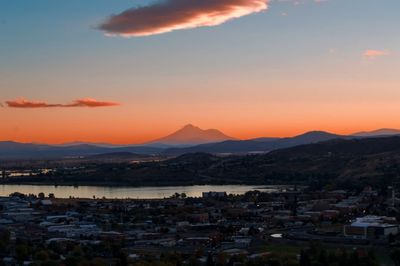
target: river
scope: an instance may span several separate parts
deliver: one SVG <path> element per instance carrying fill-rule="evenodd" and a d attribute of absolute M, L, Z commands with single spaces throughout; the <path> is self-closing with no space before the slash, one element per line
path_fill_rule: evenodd
<path fill-rule="evenodd" d="M 203 192 L 216 191 L 221 192 L 225 192 L 229 194 L 243 194 L 248 191 L 255 190 L 269 192 L 278 191 L 277 187 L 254 186 L 244 185 L 205 185 L 183 186 L 153 187 L 116 187 L 94 186 L 80 186 L 76 187 L 72 186 L 60 186 L 38 185 L 0 185 L 0 196 L 7 196 L 14 192 L 19 192 L 25 194 L 38 194 L 42 191 L 46 196 L 50 193 L 54 194 L 56 198 L 67 198 L 71 197 L 78 198 L 102 198 L 104 197 L 108 199 L 124 199 L 128 198 L 135 199 L 153 199 L 169 197 L 176 193 L 184 193 L 189 197 L 201 197 Z"/>

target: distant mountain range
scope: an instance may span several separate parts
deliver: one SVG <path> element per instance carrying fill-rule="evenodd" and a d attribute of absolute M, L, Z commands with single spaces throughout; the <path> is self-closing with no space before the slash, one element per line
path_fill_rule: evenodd
<path fill-rule="evenodd" d="M 6 180 L 4 182 L 20 184 L 47 184 L 70 185 L 74 184 L 85 185 L 112 185 L 155 186 L 221 184 L 250 184 L 254 185 L 293 184 L 305 185 L 318 189 L 345 189 L 360 190 L 367 186 L 371 186 L 377 189 L 385 189 L 397 179 L 400 167 L 400 136 L 385 137 L 337 139 L 276 150 L 265 154 L 239 156 L 218 156 L 206 153 L 189 153 L 162 161 L 152 160 L 131 166 L 129 161 L 123 161 L 124 157 L 130 159 L 132 155 L 123 153 L 113 154 L 113 158 L 116 158 L 117 164 L 107 156 L 94 156 L 101 159 L 105 159 L 101 165 L 93 166 L 86 172 L 57 173 L 49 176 L 29 176 Z M 315 134 L 306 134 L 303 139 L 306 139 Z"/>
<path fill-rule="evenodd" d="M 321 131 L 312 131 L 297 136 L 284 138 L 259 138 L 247 140 L 237 140 L 215 129 L 203 130 L 190 124 L 165 137 L 140 145 L 129 145 L 123 146 L 104 143 L 94 144 L 90 143 L 76 142 L 67 144 L 57 145 L 26 143 L 21 143 L 10 141 L 6 141 L 0 142 L 0 159 L 56 158 L 87 156 L 116 153 L 130 153 L 151 155 L 156 154 L 160 154 L 168 156 L 176 156 L 188 153 L 192 153 L 233 154 L 260 153 L 307 144 L 317 143 L 335 139 L 348 139 L 365 138 L 396 135 L 400 135 L 400 130 L 390 129 L 383 129 L 367 132 L 359 132 L 352 135 L 339 135 Z"/>
<path fill-rule="evenodd" d="M 315 143 L 328 140 L 342 138 L 353 138 L 350 136 L 343 136 L 321 131 L 312 131 L 298 136 L 287 138 L 262 138 L 247 140 L 232 140 L 215 143 L 205 144 L 184 148 L 169 148 L 163 153 L 170 155 L 179 155 L 187 153 L 195 153 L 199 152 L 210 153 L 260 153 L 305 144 Z"/>
<path fill-rule="evenodd" d="M 396 129 L 392 129 L 384 128 L 382 129 L 380 129 L 372 131 L 366 131 L 354 133 L 353 136 L 369 137 L 380 136 L 387 136 L 400 135 L 400 130 Z"/>
<path fill-rule="evenodd" d="M 5 159 L 18 159 L 41 158 L 59 158 L 70 157 L 89 156 L 108 153 L 113 153 L 128 152 L 138 154 L 160 154 L 164 149 L 147 146 L 138 146 L 116 147 L 105 147 L 86 144 L 82 144 L 67 146 L 62 146 L 42 144 L 22 143 L 8 141 L 0 142 L 0 158 Z"/>

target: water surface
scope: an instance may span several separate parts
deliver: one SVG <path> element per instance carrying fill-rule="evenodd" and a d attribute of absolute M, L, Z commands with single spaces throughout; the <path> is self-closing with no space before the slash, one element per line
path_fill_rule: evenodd
<path fill-rule="evenodd" d="M 127 198 L 138 199 L 152 199 L 169 197 L 176 193 L 184 193 L 189 197 L 201 197 L 203 192 L 216 191 L 221 192 L 225 192 L 229 194 L 243 194 L 248 191 L 255 190 L 270 192 L 277 191 L 276 187 L 251 186 L 245 185 L 206 185 L 184 186 L 152 187 L 116 187 L 94 186 L 81 186 L 77 187 L 71 186 L 30 185 L 0 185 L 0 196 L 7 196 L 14 192 L 19 192 L 25 194 L 39 194 L 41 191 L 47 195 L 52 192 L 57 198 L 67 198 L 71 197 L 80 198 L 93 198 L 94 195 L 96 198 L 123 199 Z"/>

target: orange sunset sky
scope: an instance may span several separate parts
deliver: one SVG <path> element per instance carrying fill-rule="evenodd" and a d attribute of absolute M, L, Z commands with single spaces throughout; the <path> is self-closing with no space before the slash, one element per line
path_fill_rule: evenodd
<path fill-rule="evenodd" d="M 291 136 L 312 130 L 323 130 L 341 134 L 381 128 L 400 128 L 400 37 L 398 33 L 400 0 L 329 0 L 325 1 L 259 0 L 205 1 L 201 3 L 189 0 L 184 4 L 171 0 L 162 5 L 157 1 L 141 0 L 135 7 L 130 0 L 115 1 L 99 0 L 43 0 L 24 2 L 5 0 L 0 6 L 0 139 L 24 142 L 61 143 L 76 141 L 130 144 L 141 143 L 164 136 L 191 122 L 204 129 L 216 128 L 231 136 L 243 139 L 272 136 Z"/>

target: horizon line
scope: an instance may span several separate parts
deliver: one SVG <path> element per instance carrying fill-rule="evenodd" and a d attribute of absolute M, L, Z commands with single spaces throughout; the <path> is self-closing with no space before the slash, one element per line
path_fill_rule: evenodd
<path fill-rule="evenodd" d="M 154 142 L 157 140 L 161 139 L 174 133 L 180 130 L 189 125 L 199 128 L 204 131 L 212 129 L 217 130 L 224 134 L 226 133 L 214 128 L 204 129 L 189 123 L 175 131 L 166 135 L 162 136 L 158 138 L 152 139 L 142 142 L 127 142 L 121 143 L 115 142 L 101 141 L 95 141 L 73 140 L 69 141 L 55 142 L 29 141 L 22 141 L 11 139 L 0 140 L 0 142 L 11 142 L 25 144 L 48 145 L 68 145 L 72 146 L 77 145 L 103 145 L 126 146 L 148 146 L 158 144 L 165 144 L 161 142 Z M 301 131 L 301 133 L 289 134 L 291 135 L 273 136 L 263 135 L 258 137 L 244 138 L 233 137 L 233 139 L 228 139 L 215 142 L 221 142 L 229 140 L 238 141 L 242 141 L 259 139 L 264 138 L 290 138 L 300 136 L 308 133 L 317 132 L 322 132 L 336 135 L 341 136 L 355 136 L 358 134 L 372 133 L 377 131 L 388 130 L 400 131 L 400 129 L 393 128 L 389 127 L 382 127 L 369 130 L 363 130 L 357 131 L 350 133 L 345 134 L 341 134 L 326 130 L 309 130 Z M 174 146 L 174 144 L 169 144 L 170 146 Z M 176 146 L 181 144 L 175 144 Z"/>

